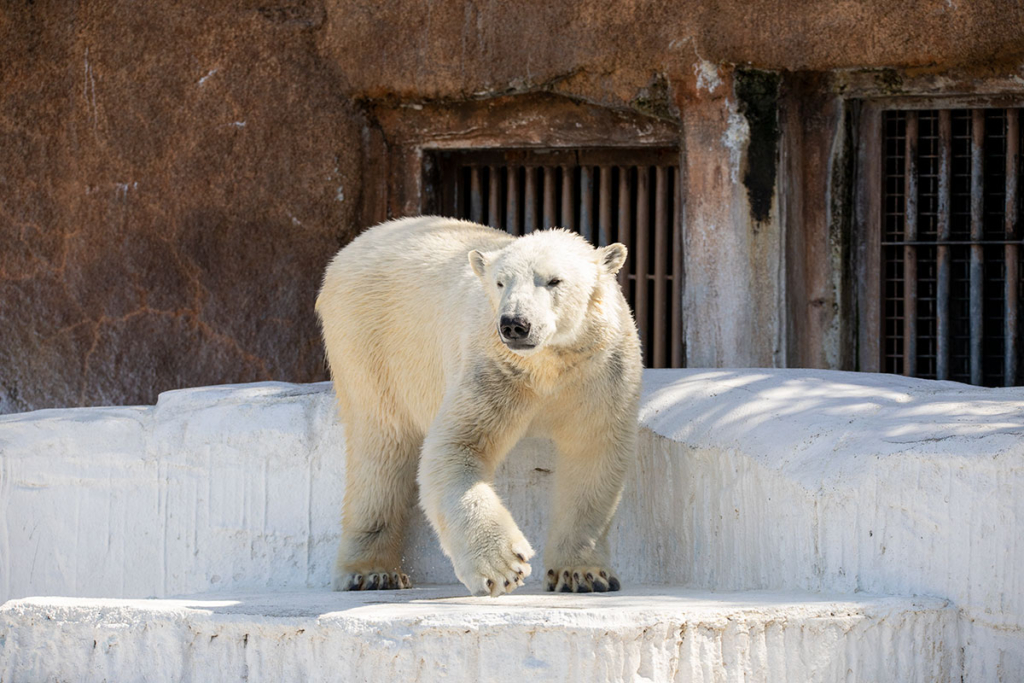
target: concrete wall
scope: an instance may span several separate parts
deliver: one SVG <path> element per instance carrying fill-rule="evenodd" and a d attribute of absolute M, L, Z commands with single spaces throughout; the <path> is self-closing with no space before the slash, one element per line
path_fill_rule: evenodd
<path fill-rule="evenodd" d="M 93 0 L 84 3 L 38 2 L 0 8 L 0 246 L 0 413 L 58 406 L 153 402 L 160 391 L 199 384 L 266 379 L 308 381 L 325 378 L 312 304 L 320 273 L 329 256 L 372 220 L 388 216 L 388 196 L 401 181 L 390 170 L 390 144 L 415 128 L 382 129 L 391 113 L 442 110 L 471 129 L 483 102 L 546 93 L 571 111 L 580 101 L 621 113 L 635 122 L 675 126 L 682 156 L 687 289 L 684 304 L 689 365 L 853 367 L 844 206 L 829 189 L 845 167 L 841 134 L 848 98 L 925 93 L 1021 92 L 1023 7 L 1005 2 L 827 3 L 658 2 L 633 5 L 438 2 L 228 1 L 140 5 L 122 0 Z M 525 119 L 533 115 L 529 98 L 521 105 Z"/>
<path fill-rule="evenodd" d="M 966 680 L 1021 680 L 1024 674 L 1024 534 L 1024 389 L 990 390 L 876 374 L 780 370 L 689 370 L 645 372 L 640 451 L 611 534 L 615 566 L 625 585 L 670 584 L 712 590 L 792 590 L 946 598 L 959 611 Z M 276 590 L 328 586 L 339 530 L 338 514 L 344 487 L 344 442 L 328 385 L 260 384 L 170 392 L 153 407 L 43 411 L 0 418 L 0 600 L 33 595 L 156 597 L 210 591 Z M 544 441 L 525 441 L 510 455 L 497 474 L 497 490 L 536 549 L 543 549 L 551 478 L 557 465 Z M 454 583 L 454 573 L 422 517 L 417 517 L 408 538 L 405 568 L 417 583 Z M 536 557 L 532 581 L 539 581 L 544 559 Z"/>

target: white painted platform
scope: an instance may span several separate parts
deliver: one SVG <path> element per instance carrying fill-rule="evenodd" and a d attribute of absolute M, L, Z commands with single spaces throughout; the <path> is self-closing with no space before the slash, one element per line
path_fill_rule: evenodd
<path fill-rule="evenodd" d="M 23 681 L 391 681 L 577 681 L 584 683 L 607 681 L 848 681 L 925 682 L 954 680 L 959 654 L 955 644 L 956 612 L 942 600 L 766 593 L 714 593 L 658 588 L 635 589 L 617 594 L 579 595 L 539 593 L 537 588 L 497 599 L 465 597 L 461 586 L 368 593 L 315 592 L 202 596 L 182 599 L 138 600 L 35 598 L 8 602 L 0 611 L 0 680 L 12 683 Z"/>
<path fill-rule="evenodd" d="M 1024 389 L 986 389 L 885 375 L 799 370 L 645 371 L 639 456 L 610 535 L 617 571 L 626 586 L 662 584 L 709 590 L 759 590 L 939 597 L 949 600 L 959 615 L 956 637 L 965 681 L 1024 681 L 1024 446 Z M 344 434 L 336 422 L 329 385 L 258 384 L 165 392 L 154 407 L 58 410 L 0 417 L 0 601 L 36 595 L 119 598 L 325 588 L 329 584 L 344 486 Z M 530 439 L 515 449 L 498 473 L 496 487 L 536 549 L 543 548 L 553 459 L 548 442 Z M 416 517 L 408 540 L 405 568 L 417 583 L 454 584 L 454 575 L 422 517 Z"/>

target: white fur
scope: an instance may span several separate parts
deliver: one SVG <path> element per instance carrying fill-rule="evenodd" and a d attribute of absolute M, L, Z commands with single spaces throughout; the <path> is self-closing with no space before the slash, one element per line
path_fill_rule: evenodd
<path fill-rule="evenodd" d="M 600 590 L 618 586 L 609 562 L 606 536 L 635 447 L 641 364 L 637 332 L 614 276 L 627 255 L 621 244 L 596 250 L 577 235 L 557 229 L 518 238 L 472 223 L 430 216 L 388 222 L 364 232 L 332 259 L 317 304 L 348 445 L 347 483 L 335 585 L 339 590 L 410 585 L 399 566 L 404 526 L 419 482 L 420 502 L 459 578 L 471 592 L 495 595 L 515 589 L 529 573 L 533 550 L 490 484 L 496 468 L 514 444 L 527 433 L 551 436 L 557 447 L 554 517 L 545 554 L 549 589 Z M 515 315 L 530 322 L 529 348 L 510 349 L 498 331 L 501 315 Z"/>

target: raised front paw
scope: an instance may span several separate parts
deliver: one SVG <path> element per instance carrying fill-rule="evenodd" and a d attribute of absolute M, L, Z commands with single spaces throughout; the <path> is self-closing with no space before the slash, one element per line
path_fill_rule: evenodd
<path fill-rule="evenodd" d="M 598 566 L 572 566 L 548 569 L 546 577 L 547 591 L 584 593 L 597 592 L 619 591 L 621 586 L 619 579 L 608 569 Z"/>
<path fill-rule="evenodd" d="M 524 580 L 531 572 L 529 561 L 534 554 L 532 547 L 516 528 L 514 533 L 499 534 L 482 542 L 467 544 L 459 557 L 453 558 L 457 576 L 473 595 L 488 595 L 492 597 L 511 592 L 523 584 Z"/>
<path fill-rule="evenodd" d="M 407 574 L 397 571 L 389 571 L 382 569 L 371 569 L 364 572 L 343 572 L 334 578 L 333 587 L 335 591 L 381 590 L 404 589 L 413 587 Z"/>

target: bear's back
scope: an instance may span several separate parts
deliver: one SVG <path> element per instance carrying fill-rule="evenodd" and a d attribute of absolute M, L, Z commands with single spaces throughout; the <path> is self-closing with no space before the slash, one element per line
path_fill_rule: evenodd
<path fill-rule="evenodd" d="M 339 252 L 328 266 L 317 304 L 337 391 L 353 394 L 388 391 L 413 413 L 410 417 L 423 428 L 434 417 L 448 381 L 459 371 L 462 354 L 481 323 L 489 327 L 491 314 L 484 290 L 469 265 L 468 254 L 472 249 L 497 250 L 514 239 L 508 234 L 469 222 L 437 217 L 418 217 L 385 223 L 368 229 Z"/>
<path fill-rule="evenodd" d="M 441 217 L 425 216 L 397 220 L 377 225 L 363 232 L 338 253 L 328 270 L 337 262 L 353 273 L 371 271 L 386 277 L 399 276 L 408 268 L 425 268 L 434 273 L 448 273 L 448 277 L 456 277 L 460 274 L 471 274 L 468 264 L 468 252 L 474 249 L 484 251 L 502 248 L 514 239 L 506 233 L 471 222 Z"/>

